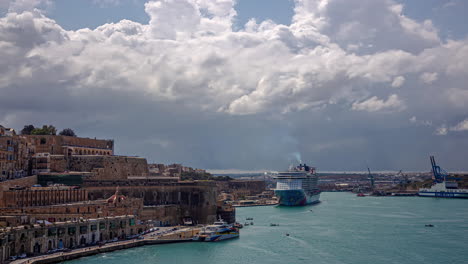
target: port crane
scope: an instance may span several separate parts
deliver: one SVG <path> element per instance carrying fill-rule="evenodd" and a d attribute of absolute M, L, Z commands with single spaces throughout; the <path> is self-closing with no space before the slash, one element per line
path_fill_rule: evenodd
<path fill-rule="evenodd" d="M 432 164 L 432 170 L 434 178 L 434 182 L 440 183 L 448 179 L 456 180 L 460 179 L 455 177 L 450 177 L 448 173 L 446 171 L 436 164 L 436 162 L 434 156 L 430 156 L 431 166 Z"/>
<path fill-rule="evenodd" d="M 436 182 L 441 182 L 445 180 L 445 179 L 448 175 L 448 173 L 439 166 L 436 163 L 434 156 L 430 156 L 430 159 L 435 183 Z"/>
<path fill-rule="evenodd" d="M 374 190 L 375 182 L 374 176 L 372 175 L 369 167 L 367 167 L 368 171 L 368 179 L 370 180 L 371 186 L 371 190 Z"/>

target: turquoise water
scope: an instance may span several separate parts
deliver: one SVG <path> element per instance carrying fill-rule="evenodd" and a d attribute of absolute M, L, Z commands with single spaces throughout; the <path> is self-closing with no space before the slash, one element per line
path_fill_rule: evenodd
<path fill-rule="evenodd" d="M 253 217 L 254 225 L 242 228 L 240 239 L 211 243 L 190 243 L 148 246 L 88 257 L 68 262 L 66 264 L 97 263 L 101 264 L 138 263 L 189 263 L 193 264 L 220 263 L 315 263 L 360 263 L 468 263 L 468 200 L 444 199 L 413 197 L 358 197 L 350 193 L 322 193 L 320 204 L 306 207 L 259 207 L 241 208 L 237 210 L 237 220 L 243 223 L 246 217 Z M 277 223 L 281 226 L 271 227 L 269 223 Z M 435 227 L 425 227 L 425 224 L 433 224 Z"/>

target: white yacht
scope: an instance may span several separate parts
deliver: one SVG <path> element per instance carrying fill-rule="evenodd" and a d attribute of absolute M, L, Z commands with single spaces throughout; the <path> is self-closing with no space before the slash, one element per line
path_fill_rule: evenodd
<path fill-rule="evenodd" d="M 239 229 L 236 228 L 228 224 L 222 220 L 220 219 L 220 220 L 215 222 L 213 225 L 209 225 L 203 228 L 199 234 L 192 239 L 196 241 L 201 241 L 210 242 L 219 241 L 239 237 Z"/>

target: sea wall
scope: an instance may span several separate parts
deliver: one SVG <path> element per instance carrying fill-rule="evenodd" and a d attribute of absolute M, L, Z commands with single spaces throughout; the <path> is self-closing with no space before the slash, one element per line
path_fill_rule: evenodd
<path fill-rule="evenodd" d="M 42 258 L 15 261 L 14 264 L 27 263 L 41 264 L 58 263 L 75 259 L 83 257 L 90 256 L 98 254 L 105 253 L 137 247 L 148 245 L 166 244 L 173 243 L 190 242 L 190 239 L 162 239 L 160 240 L 141 240 L 131 241 L 124 243 L 93 248 L 85 249 L 73 252 L 65 253 L 61 254 L 47 255 Z"/>
<path fill-rule="evenodd" d="M 213 223 L 216 219 L 216 213 L 217 207 L 216 203 L 217 191 L 213 182 L 200 182 L 178 183 L 155 185 L 140 185 L 135 186 L 133 181 L 128 181 L 126 185 L 120 185 L 119 189 L 122 194 L 129 197 L 142 198 L 145 206 L 146 206 L 144 215 L 147 218 L 161 221 L 165 218 L 165 222 L 170 219 L 172 224 L 182 224 L 182 217 L 191 217 L 195 223 L 200 224 Z M 97 185 L 91 186 L 86 187 L 91 200 L 107 198 L 115 192 L 117 186 L 101 186 Z M 161 209 L 161 205 L 174 205 L 177 209 L 169 207 Z M 158 216 L 162 219 L 149 218 Z M 155 212 L 151 213 L 151 206 Z"/>
<path fill-rule="evenodd" d="M 30 187 L 35 184 L 37 184 L 37 176 L 30 176 L 28 177 L 27 177 L 11 180 L 0 182 L 0 207 L 5 207 L 5 199 L 4 195 L 5 191 L 8 191 L 10 187 L 20 186 L 21 187 Z"/>

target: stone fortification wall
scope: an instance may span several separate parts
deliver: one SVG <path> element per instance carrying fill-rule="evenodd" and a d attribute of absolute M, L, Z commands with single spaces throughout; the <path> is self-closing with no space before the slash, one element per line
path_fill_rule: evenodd
<path fill-rule="evenodd" d="M 238 199 L 242 198 L 246 196 L 251 196 L 260 194 L 266 190 L 266 182 L 262 180 L 234 180 L 232 181 L 218 181 L 217 184 L 218 191 L 232 194 L 234 197 L 234 199 Z"/>
<path fill-rule="evenodd" d="M 87 154 L 100 154 L 98 153 L 107 154 L 113 154 L 113 150 L 114 144 L 113 140 L 103 140 L 87 138 L 73 137 L 66 136 L 46 135 L 23 135 L 35 148 L 35 153 L 49 153 L 55 155 L 66 155 L 66 153 L 70 147 L 73 151 L 75 147 L 77 151 L 82 150 L 82 154 L 84 154 L 83 152 L 85 149 Z M 91 153 L 87 153 L 89 149 Z M 78 152 L 73 154 L 79 154 Z M 101 151 L 101 152 L 97 152 L 95 151 Z M 91 152 L 94 150 L 94 153 Z"/>
<path fill-rule="evenodd" d="M 171 224 L 182 223 L 182 218 L 190 216 L 197 223 L 213 223 L 216 219 L 216 213 L 217 207 L 216 202 L 217 192 L 214 182 L 200 182 L 178 183 L 159 185 L 142 186 L 134 185 L 135 181 L 129 181 L 127 186 L 120 186 L 120 192 L 125 196 L 137 198 L 143 198 L 144 206 L 155 206 L 155 211 L 159 205 L 177 205 L 178 211 L 171 211 L 170 215 L 164 216 L 163 219 L 172 217 Z M 102 199 L 111 195 L 115 192 L 115 186 L 100 186 L 94 183 L 93 186 L 86 186 L 90 199 Z M 146 215 L 152 214 L 147 211 Z"/>
<path fill-rule="evenodd" d="M 75 221 L 82 219 L 91 219 L 103 217 L 108 217 L 126 215 L 132 215 L 139 216 L 143 209 L 143 204 L 141 199 L 133 199 L 129 198 L 117 204 L 110 203 L 106 200 L 101 200 L 81 202 L 63 204 L 46 206 L 33 206 L 18 208 L 0 208 L 0 214 L 6 216 L 27 216 L 30 223 L 34 223 L 38 220 L 46 220 L 50 222 Z"/>
<path fill-rule="evenodd" d="M 51 155 L 50 158 L 50 172 L 63 172 L 68 170 L 67 166 L 67 162 L 64 155 Z"/>
<path fill-rule="evenodd" d="M 0 182 L 0 191 L 7 190 L 11 187 L 17 187 L 15 186 L 26 187 L 30 187 L 35 184 L 37 184 L 37 176 L 31 176 L 27 177 L 11 180 Z"/>
<path fill-rule="evenodd" d="M 37 176 L 29 176 L 31 177 L 26 177 L 17 179 L 0 182 L 0 207 L 4 207 L 4 202 L 5 198 L 4 193 L 5 195 L 5 191 L 8 191 L 10 187 L 20 186 L 21 187 L 30 187 L 35 184 L 37 184 Z"/>
<path fill-rule="evenodd" d="M 142 211 L 140 215 L 140 220 L 155 220 L 154 224 L 157 226 L 175 225 L 180 224 L 180 217 L 182 217 L 180 211 L 180 207 L 176 205 L 160 205 L 158 206 L 145 206 Z"/>
<path fill-rule="evenodd" d="M 137 157 L 115 156 L 100 156 L 84 155 L 82 156 L 74 156 L 68 157 L 68 164 L 67 169 L 70 171 L 89 172 L 93 172 L 93 176 L 89 178 L 96 181 L 115 180 L 126 180 L 130 176 L 147 176 L 149 173 L 146 159 Z"/>
<path fill-rule="evenodd" d="M 3 191 L 3 198 L 0 202 L 0 207 L 8 207 L 12 208 L 17 207 L 19 208 L 33 206 L 48 206 L 56 204 L 61 204 L 73 202 L 84 201 L 87 199 L 87 194 L 86 190 L 82 189 L 74 189 L 70 188 L 64 189 L 60 189 L 52 187 L 48 187 L 46 188 L 31 189 L 19 190 L 15 190 Z"/>

